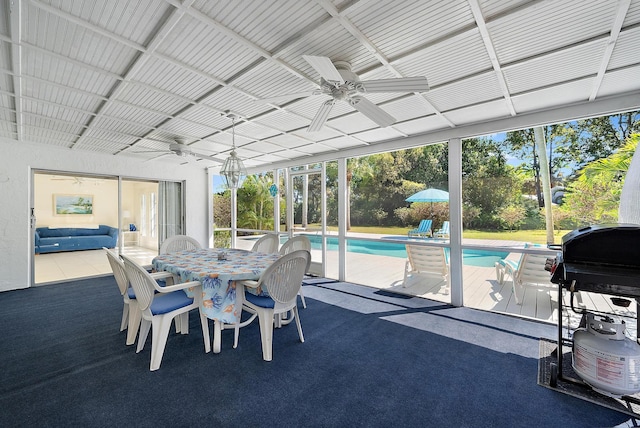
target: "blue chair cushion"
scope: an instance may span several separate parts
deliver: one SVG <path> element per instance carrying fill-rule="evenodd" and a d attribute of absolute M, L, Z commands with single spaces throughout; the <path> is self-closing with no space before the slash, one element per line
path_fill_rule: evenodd
<path fill-rule="evenodd" d="M 274 308 L 275 302 L 273 299 L 267 296 L 257 296 L 246 292 L 245 296 L 245 300 L 246 300 L 257 306 L 265 308 Z"/>
<path fill-rule="evenodd" d="M 184 291 L 180 290 L 169 293 L 159 293 L 155 295 L 152 303 L 150 309 L 153 315 L 165 314 L 193 303 L 193 299 L 187 296 Z"/>
<path fill-rule="evenodd" d="M 130 285 L 127 290 L 127 294 L 130 300 L 131 299 L 135 299 L 136 297 L 133 289 Z"/>

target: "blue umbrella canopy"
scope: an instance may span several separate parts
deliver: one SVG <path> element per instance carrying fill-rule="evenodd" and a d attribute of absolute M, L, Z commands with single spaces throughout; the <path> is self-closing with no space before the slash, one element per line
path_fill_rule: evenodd
<path fill-rule="evenodd" d="M 418 192 L 406 199 L 407 202 L 449 202 L 449 196 L 448 192 L 442 190 L 431 188 L 429 188 Z"/>

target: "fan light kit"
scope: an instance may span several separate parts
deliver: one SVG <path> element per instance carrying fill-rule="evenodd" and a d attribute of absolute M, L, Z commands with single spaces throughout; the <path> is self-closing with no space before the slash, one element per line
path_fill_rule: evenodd
<path fill-rule="evenodd" d="M 361 95 L 368 93 L 398 93 L 425 92 L 430 90 L 425 76 L 360 81 L 357 75 L 352 71 L 349 63 L 344 61 L 332 62 L 328 57 L 303 55 L 303 59 L 317 71 L 321 78 L 318 89 L 308 92 L 285 95 L 258 101 L 272 103 L 292 100 L 312 95 L 327 95 L 332 98 L 324 102 L 312 120 L 307 132 L 315 132 L 320 130 L 325 124 L 336 101 L 345 101 L 380 127 L 386 127 L 395 123 L 396 119 L 381 108 Z"/>
<path fill-rule="evenodd" d="M 236 189 L 242 186 L 247 174 L 246 169 L 241 159 L 236 155 L 235 136 L 235 121 L 237 116 L 233 114 L 226 114 L 232 121 L 232 150 L 229 157 L 224 162 L 220 172 L 225 182 L 226 187 L 230 189 Z"/>

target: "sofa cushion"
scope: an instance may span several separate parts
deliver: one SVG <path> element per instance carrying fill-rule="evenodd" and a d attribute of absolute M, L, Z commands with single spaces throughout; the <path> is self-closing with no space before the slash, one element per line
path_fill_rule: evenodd
<path fill-rule="evenodd" d="M 109 234 L 111 227 L 103 225 L 101 225 L 97 228 L 47 228 L 49 227 L 38 228 L 38 231 L 41 237 L 55 237 L 78 236 L 106 235 L 110 235 Z"/>
<path fill-rule="evenodd" d="M 43 227 L 37 228 L 35 235 L 35 252 L 40 253 L 66 251 L 98 249 L 104 247 L 113 248 L 117 245 L 118 233 L 118 229 L 105 225 L 101 225 L 96 228 L 53 228 Z"/>

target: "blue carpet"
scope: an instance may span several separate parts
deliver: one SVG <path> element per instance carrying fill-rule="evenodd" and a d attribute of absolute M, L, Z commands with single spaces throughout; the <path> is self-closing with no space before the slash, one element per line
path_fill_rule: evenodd
<path fill-rule="evenodd" d="M 274 361 L 262 362 L 258 322 L 242 329 L 238 349 L 232 349 L 232 330 L 223 331 L 223 348 L 221 354 L 205 354 L 196 311 L 190 314 L 190 335 L 170 335 L 160 371 L 149 372 L 150 341 L 140 354 L 125 345 L 125 332 L 118 332 L 122 303 L 112 276 L 16 291 L 0 293 L 0 321 L 4 327 L 0 340 L 0 427 L 220 426 L 225 427 L 245 426 L 326 427 L 344 426 L 489 427 L 610 427 L 629 419 L 626 415 L 537 385 L 538 338 L 553 337 L 556 327 L 464 308 L 456 308 L 429 300 L 377 293 L 375 289 L 339 282 L 304 285 L 308 308 L 299 310 L 306 341 L 300 344 L 293 324 L 274 331 Z"/>

